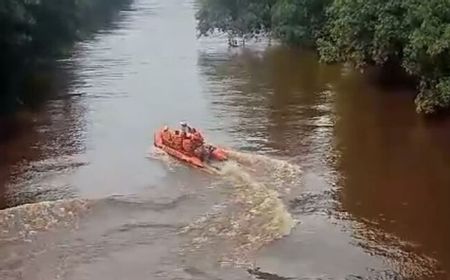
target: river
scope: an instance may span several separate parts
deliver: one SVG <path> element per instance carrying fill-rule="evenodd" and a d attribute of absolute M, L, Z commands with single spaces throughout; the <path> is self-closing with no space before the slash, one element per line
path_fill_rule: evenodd
<path fill-rule="evenodd" d="M 0 278 L 5 279 L 308 279 L 447 279 L 450 269 L 450 119 L 426 120 L 415 114 L 411 94 L 381 91 L 368 85 L 359 74 L 344 65 L 324 66 L 310 53 L 262 42 L 251 42 L 244 48 L 228 48 L 226 35 L 196 39 L 195 2 L 180 0 L 136 0 L 130 8 L 121 12 L 111 27 L 100 31 L 88 40 L 78 43 L 69 58 L 58 61 L 54 91 L 46 102 L 35 111 L 19 113 L 14 136 L 1 144 L 0 177 L 0 249 Z M 176 125 L 183 119 L 203 130 L 209 141 L 231 148 L 233 159 L 220 174 L 209 174 L 185 166 L 152 148 L 152 132 L 164 124 Z"/>

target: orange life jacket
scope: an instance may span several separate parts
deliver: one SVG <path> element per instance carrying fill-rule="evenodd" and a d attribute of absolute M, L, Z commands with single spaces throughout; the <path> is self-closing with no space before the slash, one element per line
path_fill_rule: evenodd
<path fill-rule="evenodd" d="M 177 150 L 181 150 L 182 149 L 182 145 L 183 139 L 181 135 L 182 134 L 173 134 L 172 137 L 173 148 Z"/>
<path fill-rule="evenodd" d="M 170 131 L 164 131 L 162 134 L 162 140 L 164 144 L 170 146 L 172 143 L 172 135 Z"/>
<path fill-rule="evenodd" d="M 193 143 L 190 139 L 186 138 L 187 139 L 184 139 L 182 143 L 183 149 L 186 153 L 191 154 L 192 154 L 194 149 L 193 148 Z"/>
<path fill-rule="evenodd" d="M 204 140 L 202 135 L 197 131 L 196 132 L 192 134 L 192 138 L 193 144 L 195 147 L 196 148 L 202 145 L 203 145 Z"/>

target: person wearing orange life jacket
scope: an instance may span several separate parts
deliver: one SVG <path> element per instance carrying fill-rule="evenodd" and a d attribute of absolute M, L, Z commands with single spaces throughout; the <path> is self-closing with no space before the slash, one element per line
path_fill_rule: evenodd
<path fill-rule="evenodd" d="M 172 138 L 173 140 L 173 148 L 179 151 L 181 151 L 183 147 L 183 139 L 181 134 L 179 130 L 175 130 L 175 132 Z"/>
<path fill-rule="evenodd" d="M 172 140 L 172 136 L 170 131 L 169 130 L 167 126 L 164 126 L 162 134 L 162 140 L 165 145 L 170 145 Z"/>
<path fill-rule="evenodd" d="M 183 138 L 189 138 L 192 130 L 193 129 L 189 126 L 188 126 L 186 122 L 182 121 L 181 123 L 180 121 L 181 130 L 181 134 Z"/>
<path fill-rule="evenodd" d="M 199 132 L 194 128 L 192 128 L 191 131 L 191 137 L 194 143 L 195 147 L 196 148 L 204 144 L 204 139 L 200 132 Z"/>
<path fill-rule="evenodd" d="M 191 131 L 191 137 L 193 144 L 193 148 L 192 146 L 193 152 L 194 156 L 195 155 L 203 161 L 208 154 L 208 153 L 204 145 L 204 139 L 201 133 L 199 132 L 194 128 L 192 128 Z"/>
<path fill-rule="evenodd" d="M 184 153 L 189 155 L 193 155 L 194 150 L 193 147 L 193 141 L 189 138 L 187 137 L 183 139 L 182 145 L 183 151 Z"/>
<path fill-rule="evenodd" d="M 180 121 L 181 131 L 181 136 L 183 140 L 182 147 L 183 145 L 183 149 L 187 154 L 192 155 L 198 155 L 201 159 L 200 155 L 204 153 L 203 149 L 199 149 L 203 146 L 204 141 L 203 137 L 195 128 L 191 128 L 187 123 L 182 121 L 181 123 Z"/>

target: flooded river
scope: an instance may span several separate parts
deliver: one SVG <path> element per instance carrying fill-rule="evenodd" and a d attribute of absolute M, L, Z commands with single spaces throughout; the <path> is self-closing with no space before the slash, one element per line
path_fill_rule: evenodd
<path fill-rule="evenodd" d="M 58 62 L 54 90 L 47 102 L 34 111 L 19 113 L 14 135 L 0 146 L 0 205 L 0 249 L 0 279 L 281 279 L 448 279 L 450 269 L 450 120 L 425 120 L 415 115 L 411 94 L 378 91 L 367 85 L 357 73 L 342 65 L 328 66 L 319 64 L 313 54 L 261 42 L 248 44 L 245 48 L 228 48 L 226 35 L 197 40 L 194 21 L 195 3 L 181 0 L 136 0 L 130 8 L 121 12 L 111 27 L 97 33 L 93 38 L 77 44 L 72 56 Z M 209 140 L 232 149 L 232 159 L 219 174 L 209 174 L 185 166 L 152 148 L 152 132 L 164 124 L 177 125 L 182 119 L 202 129 Z"/>

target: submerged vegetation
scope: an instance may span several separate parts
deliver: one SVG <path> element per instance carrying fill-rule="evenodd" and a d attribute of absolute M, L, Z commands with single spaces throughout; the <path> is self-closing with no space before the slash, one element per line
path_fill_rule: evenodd
<path fill-rule="evenodd" d="M 0 6 L 0 114 L 13 112 L 19 103 L 23 103 L 23 93 L 29 81 L 33 79 L 33 71 L 37 68 L 47 64 L 59 56 L 67 54 L 74 42 L 83 38 L 88 34 L 102 25 L 123 5 L 131 1 L 128 0 L 1 0 Z"/>
<path fill-rule="evenodd" d="M 352 63 L 357 69 L 372 66 L 383 67 L 391 65 L 401 66 L 403 71 L 418 81 L 418 93 L 415 99 L 417 112 L 428 114 L 450 108 L 450 0 L 431 0 L 427 1 L 411 0 L 263 0 L 202 0 L 197 16 L 200 35 L 206 36 L 215 31 L 225 32 L 232 36 L 247 38 L 263 34 L 274 37 L 287 44 L 316 48 L 321 60 L 328 63 L 343 62 Z"/>

